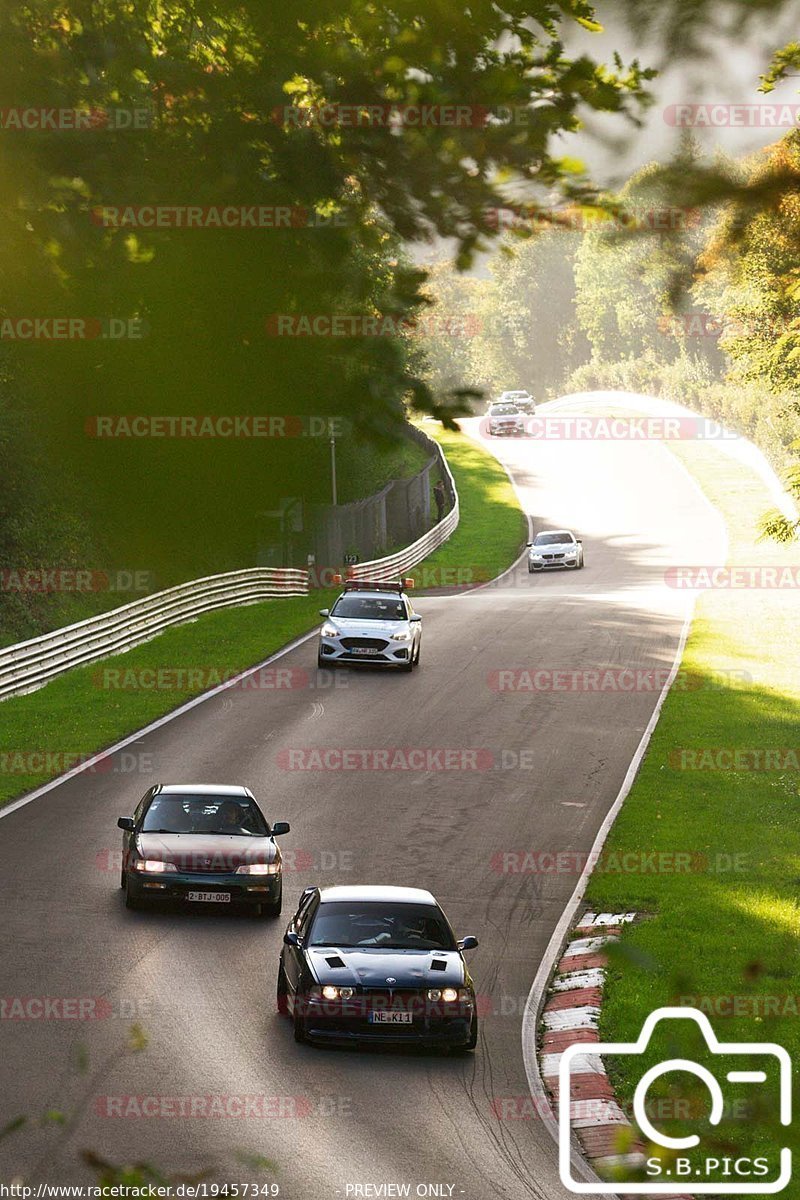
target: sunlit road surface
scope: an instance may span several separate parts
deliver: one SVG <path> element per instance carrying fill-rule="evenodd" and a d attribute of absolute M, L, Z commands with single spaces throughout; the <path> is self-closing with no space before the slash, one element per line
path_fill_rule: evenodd
<path fill-rule="evenodd" d="M 664 585 L 664 571 L 675 564 L 720 562 L 723 549 L 719 522 L 668 450 L 656 443 L 491 442 L 514 475 L 535 527 L 572 527 L 584 539 L 585 570 L 529 577 L 524 561 L 498 584 L 465 594 L 422 596 L 415 601 L 425 620 L 421 668 L 411 676 L 367 670 L 317 675 L 314 640 L 292 651 L 279 665 L 308 671 L 308 686 L 286 691 L 235 690 L 211 699 L 129 748 L 143 756 L 138 774 L 79 776 L 0 821 L 0 883 L 4 903 L 2 997 L 104 997 L 111 1014 L 94 1020 L 0 1019 L 1 1125 L 15 1116 L 82 1105 L 82 1115 L 66 1136 L 58 1125 L 35 1126 L 0 1142 L 0 1179 L 32 1172 L 52 1182 L 90 1181 L 79 1153 L 88 1148 L 115 1162 L 147 1160 L 168 1173 L 216 1166 L 218 1180 L 259 1178 L 237 1154 L 259 1154 L 274 1160 L 281 1196 L 295 1199 L 376 1195 L 366 1185 L 445 1185 L 438 1194 L 477 1200 L 532 1197 L 563 1200 L 553 1143 L 530 1104 L 520 1036 L 523 1006 L 540 959 L 657 701 L 658 691 L 498 690 L 499 671 L 668 670 L 692 595 Z M 469 958 L 484 1012 L 479 1047 L 472 1057 L 297 1047 L 289 1022 L 275 1015 L 275 972 L 285 922 L 305 885 L 377 881 L 428 887 L 439 897 L 458 934 L 476 933 L 481 945 Z M 274 922 L 221 911 L 127 913 L 118 884 L 116 822 L 154 781 L 244 782 L 254 790 L 270 819 L 289 819 L 284 917 Z M 429 770 L 297 770 L 308 749 L 430 749 Z M 150 1039 L 146 1052 L 114 1061 L 132 1019 L 139 1019 Z M 463 770 L 440 769 L 443 749 L 491 752 L 462 757 Z M 180 1116 L 199 1096 L 213 1109 L 251 1115 Z M 515 869 L 525 851 L 535 851 L 542 869 L 521 874 Z M 555 874 L 546 864 L 555 852 L 567 852 L 568 868 Z M 85 1050 L 89 1072 L 75 1068 Z"/>

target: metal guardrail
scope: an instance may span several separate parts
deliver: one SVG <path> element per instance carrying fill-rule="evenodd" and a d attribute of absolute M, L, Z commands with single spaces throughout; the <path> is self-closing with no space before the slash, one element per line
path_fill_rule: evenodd
<path fill-rule="evenodd" d="M 275 597 L 308 595 L 310 572 L 301 568 L 252 568 L 211 576 L 185 583 L 44 635 L 0 650 L 0 699 L 30 692 L 71 668 L 87 664 L 137 646 L 163 630 L 219 608 L 249 604 Z M 416 440 L 423 439 L 437 454 L 445 476 L 445 486 L 454 503 L 444 518 L 413 544 L 385 558 L 358 564 L 348 569 L 348 577 L 356 579 L 385 579 L 413 568 L 449 538 L 459 523 L 459 500 L 452 473 L 438 444 L 418 430 Z"/>
<path fill-rule="evenodd" d="M 87 664 L 134 647 L 167 628 L 193 619 L 209 611 L 235 605 L 244 605 L 275 597 L 307 595 L 309 591 L 308 571 L 289 568 L 251 568 L 198 579 L 148 596 L 107 612 L 24 642 L 0 650 L 0 699 L 34 690 L 72 667 Z"/>
<path fill-rule="evenodd" d="M 446 478 L 446 489 L 453 499 L 453 504 L 449 512 L 429 531 L 409 546 L 387 557 L 354 565 L 347 569 L 347 577 L 356 580 L 377 580 L 390 578 L 413 568 L 447 540 L 458 526 L 460 515 L 459 498 L 452 473 L 439 444 L 423 435 L 424 439 L 436 452 Z"/>

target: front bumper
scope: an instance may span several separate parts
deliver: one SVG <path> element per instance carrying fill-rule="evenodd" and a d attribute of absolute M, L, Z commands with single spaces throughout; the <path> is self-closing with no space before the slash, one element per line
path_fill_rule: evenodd
<path fill-rule="evenodd" d="M 330 1043 L 347 1044 L 361 1043 L 368 1044 L 428 1046 L 465 1046 L 470 1042 L 475 1005 L 467 1002 L 454 1002 L 452 1014 L 445 1013 L 441 1004 L 425 1006 L 412 1013 L 413 1019 L 410 1024 L 371 1024 L 368 1018 L 368 1007 L 361 1002 L 343 1001 L 337 1004 L 301 996 L 303 1029 L 307 1040 Z"/>
<path fill-rule="evenodd" d="M 489 425 L 489 431 L 490 436 L 521 436 L 524 432 L 524 427 L 521 423 L 516 425 L 495 426 Z"/>
<path fill-rule="evenodd" d="M 343 646 L 341 639 L 320 638 L 319 653 L 321 658 L 334 663 L 339 662 L 349 664 L 378 664 L 386 666 L 404 666 L 409 663 L 414 643 L 410 640 L 406 642 L 393 642 L 389 639 L 375 639 L 373 640 L 386 642 L 382 647 L 373 647 L 375 653 L 365 654 L 355 653 L 352 647 Z M 352 642 L 358 640 L 353 636 L 346 639 Z"/>
<path fill-rule="evenodd" d="M 164 873 L 159 875 L 130 871 L 126 875 L 133 899 L 141 901 L 176 901 L 193 908 L 221 909 L 236 905 L 252 906 L 276 902 L 280 896 L 282 875 L 258 876 L 247 876 L 230 873 L 220 874 L 206 874 L 191 872 Z M 189 892 L 220 894 L 229 894 L 231 900 L 189 900 Z"/>
<path fill-rule="evenodd" d="M 537 571 L 566 568 L 571 569 L 575 569 L 579 564 L 579 558 L 567 560 L 564 559 L 544 562 L 535 562 L 529 558 L 529 566 L 531 570 Z"/>

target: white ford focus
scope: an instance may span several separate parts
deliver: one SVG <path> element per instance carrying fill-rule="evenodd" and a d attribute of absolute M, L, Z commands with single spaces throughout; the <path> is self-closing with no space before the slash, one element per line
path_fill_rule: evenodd
<path fill-rule="evenodd" d="M 422 630 L 421 617 L 415 613 L 402 581 L 382 582 L 346 581 L 343 592 L 330 610 L 319 610 L 325 621 L 321 629 L 317 664 L 321 669 L 341 662 L 347 664 L 369 662 L 396 667 L 410 672 L 419 661 Z"/>

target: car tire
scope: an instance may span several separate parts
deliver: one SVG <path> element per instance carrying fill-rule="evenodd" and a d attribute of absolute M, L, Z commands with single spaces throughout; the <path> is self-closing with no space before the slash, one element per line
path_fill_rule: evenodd
<path fill-rule="evenodd" d="M 293 1022 L 294 1039 L 296 1043 L 303 1044 L 308 1040 L 306 1035 L 304 1023 L 298 1002 L 299 998 L 296 992 L 294 1001 Z"/>
<path fill-rule="evenodd" d="M 120 888 L 123 889 L 126 887 L 126 873 L 124 867 L 121 870 L 120 884 Z"/>
<path fill-rule="evenodd" d="M 584 565 L 584 559 L 582 554 L 578 563 L 578 569 L 583 569 Z"/>
<path fill-rule="evenodd" d="M 277 1010 L 280 1015 L 287 1016 L 289 1012 L 288 999 L 288 983 L 282 962 L 280 962 L 278 971 L 276 997 Z"/>
<path fill-rule="evenodd" d="M 317 665 L 318 669 L 326 669 L 331 668 L 332 664 L 329 659 L 325 658 L 318 652 Z"/>
<path fill-rule="evenodd" d="M 469 1040 L 463 1047 L 464 1051 L 469 1052 L 474 1051 L 477 1045 L 478 1039 L 478 1023 L 477 1014 L 473 1014 L 470 1030 Z"/>
<path fill-rule="evenodd" d="M 141 900 L 133 895 L 129 880 L 130 879 L 126 878 L 125 889 L 125 905 L 126 909 L 134 911 L 142 910 L 142 904 Z"/>
<path fill-rule="evenodd" d="M 529 575 L 534 573 L 534 568 L 529 563 L 528 567 L 528 571 Z"/>
<path fill-rule="evenodd" d="M 258 906 L 259 916 L 266 917 L 274 918 L 280 916 L 282 909 L 282 886 L 277 899 L 278 900 L 263 902 Z"/>

